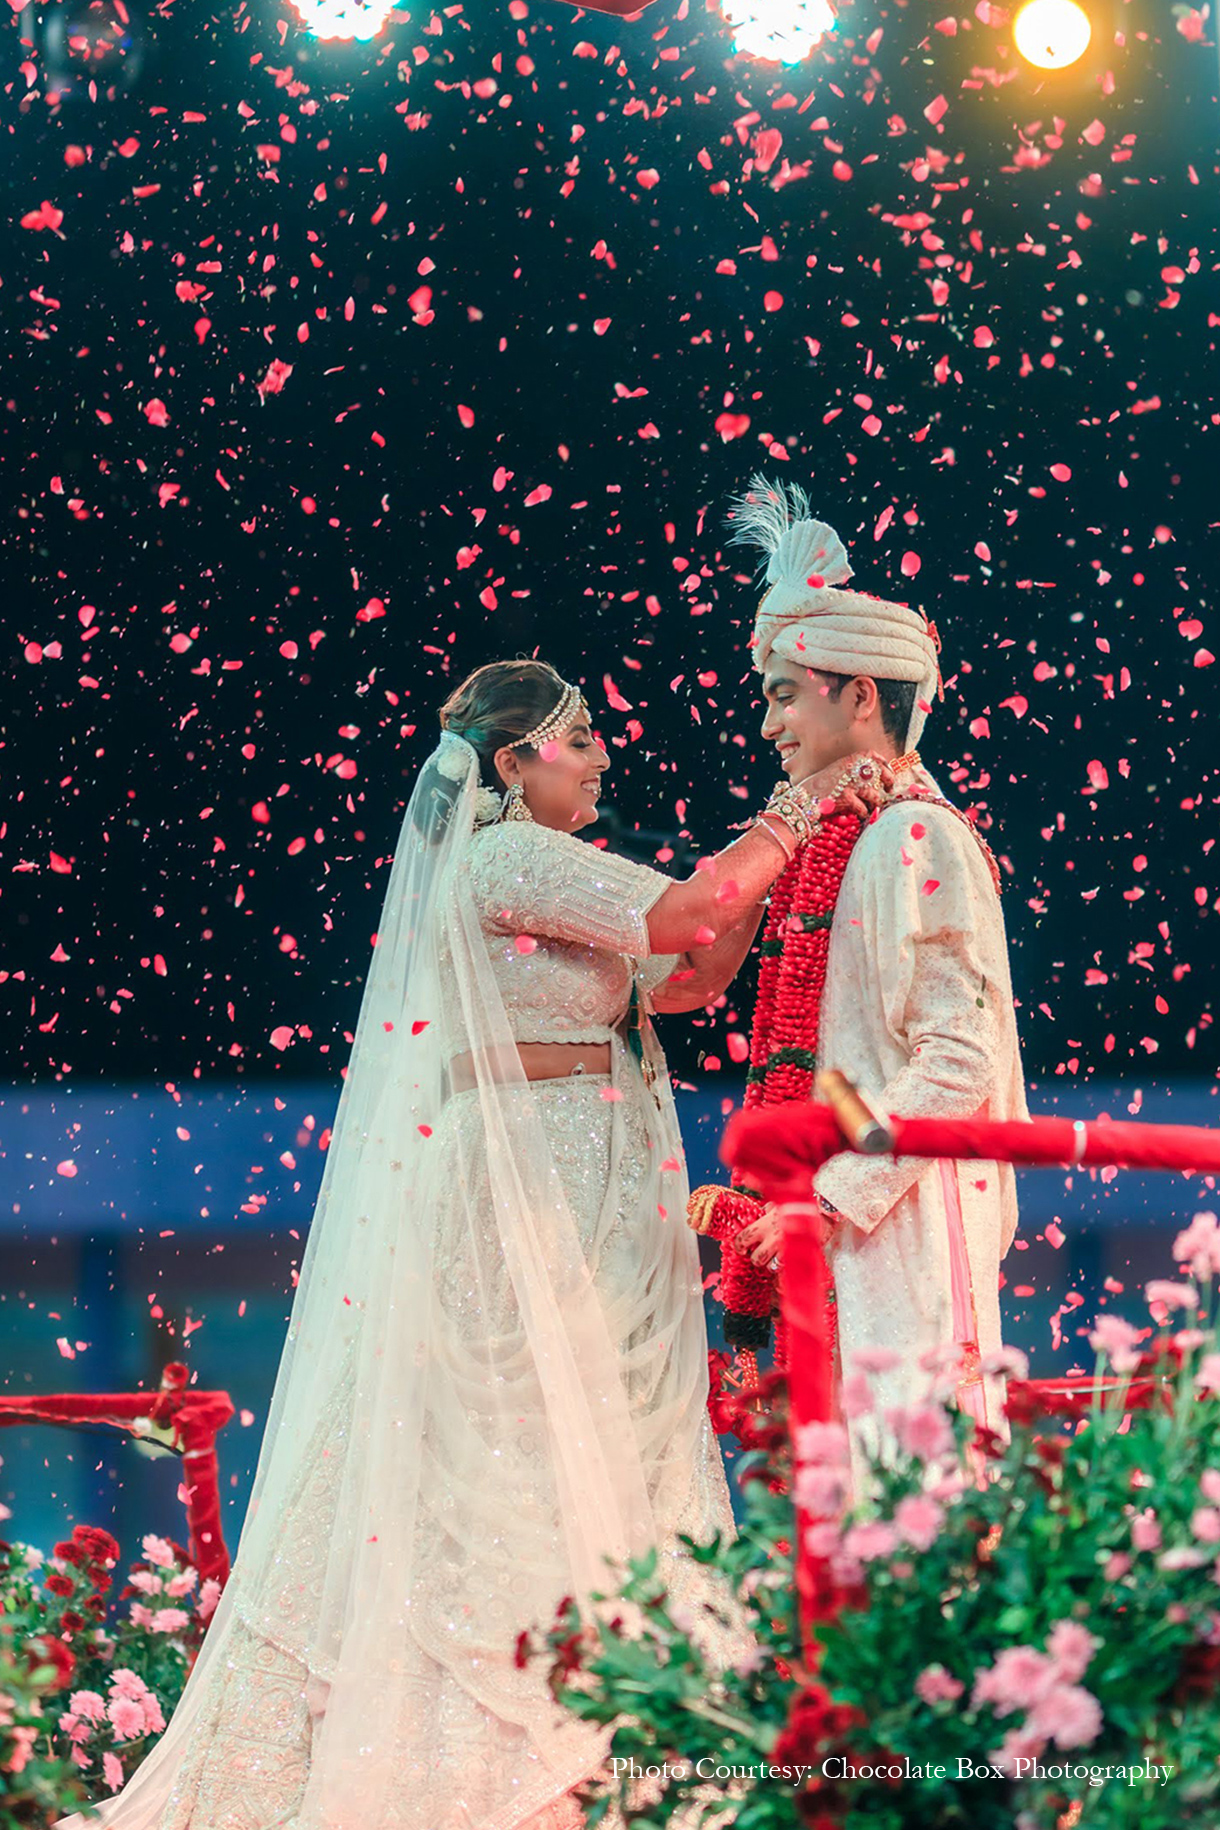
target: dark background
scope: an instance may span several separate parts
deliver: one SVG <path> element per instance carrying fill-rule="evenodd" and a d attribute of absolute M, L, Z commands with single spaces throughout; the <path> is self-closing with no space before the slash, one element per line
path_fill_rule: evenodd
<path fill-rule="evenodd" d="M 586 686 L 614 765 L 602 827 L 621 848 L 681 870 L 757 806 L 774 781 L 746 648 L 757 593 L 723 536 L 725 500 L 757 469 L 801 482 L 851 547 L 859 586 L 923 604 L 941 629 L 946 687 L 922 750 L 948 791 L 982 806 L 1006 868 L 1004 900 L 1033 1106 L 1151 1110 L 1189 1078 L 1194 1117 L 1216 1089 L 1216 635 L 1220 145 L 1216 43 L 1189 41 L 1171 4 L 1092 4 L 1096 49 L 1066 78 L 1036 77 L 972 8 L 846 4 L 837 37 L 791 70 L 741 57 L 703 0 L 661 0 L 632 24 L 537 0 L 411 8 L 368 45 L 314 44 L 282 1 L 130 3 L 126 43 L 91 66 L 55 47 L 55 5 L 0 22 L 4 180 L 0 513 L 4 651 L 0 1010 L 12 1089 L 0 1111 L 12 1384 L 32 1391 L 148 1379 L 179 1354 L 257 1413 L 274 1370 L 316 1172 L 308 1164 L 262 1209 L 265 1190 L 307 1107 L 319 1130 L 331 1122 L 405 800 L 450 686 L 483 660 L 537 650 Z M 262 1116 L 225 1196 L 224 1126 L 200 1148 L 183 1113 L 173 1198 L 141 1194 L 125 1114 L 143 1091 L 165 1101 L 254 1099 Z M 668 1019 L 663 1041 L 708 1131 L 738 1091 L 723 1031 L 748 1025 L 753 973 L 713 1022 Z M 1086 1216 L 1063 1251 L 1037 1238 L 1013 1272 L 1049 1314 L 1074 1277 L 1092 1297 L 1126 1257 L 1122 1240 L 1099 1254 Z M 183 1341 L 183 1319 L 262 1294 L 258 1367 L 235 1360 L 236 1320 Z M 1181 1224 L 1197 1191 L 1165 1179 L 1162 1226 Z M 114 0 L 70 5 L 95 49 Z M 1113 1228 L 1123 1184 L 1096 1192 L 1095 1226 Z M 68 1195 L 63 1163 L 95 1176 Z M 1029 1309 L 1009 1337 L 1034 1347 Z M 1163 1236 L 1148 1273 L 1172 1273 Z"/>
<path fill-rule="evenodd" d="M 1004 894 L 1030 1072 L 1213 1073 L 1218 892 L 1214 706 L 1216 630 L 1220 144 L 1216 46 L 1186 41 L 1167 6 L 1119 7 L 1129 49 L 1106 48 L 1069 82 L 1039 82 L 970 11 L 950 38 L 915 7 L 845 6 L 842 39 L 792 70 L 736 58 L 719 16 L 662 0 L 633 25 L 544 0 L 418 10 L 369 45 L 316 45 L 270 0 L 223 12 L 177 0 L 149 16 L 131 3 L 142 65 L 127 91 L 48 104 L 37 57 L 29 91 L 15 63 L 55 8 L 35 9 L 6 26 L 3 459 L 6 817 L 4 1024 L 13 1079 L 311 1077 L 344 1061 L 405 796 L 449 686 L 482 660 L 537 649 L 587 684 L 614 760 L 615 825 L 718 844 L 773 783 L 745 648 L 756 593 L 722 541 L 725 498 L 757 467 L 801 481 L 850 544 L 860 585 L 923 603 L 941 627 L 947 694 L 928 727 L 925 757 L 962 799 L 984 801 L 1011 871 Z M 751 168 L 751 135 L 776 126 L 783 150 L 765 174 Z M 64 214 L 57 231 L 19 227 L 46 199 Z M 293 365 L 279 394 L 258 390 L 274 359 Z M 687 1026 L 669 1025 L 668 1046 L 688 1069 Z M 418 287 L 430 288 L 431 323 L 415 323 Z M 283 1054 L 267 1038 L 284 1023 L 299 1031 Z"/>

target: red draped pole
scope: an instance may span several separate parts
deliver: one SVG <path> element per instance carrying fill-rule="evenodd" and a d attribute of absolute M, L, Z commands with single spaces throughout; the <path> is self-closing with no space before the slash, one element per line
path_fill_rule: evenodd
<path fill-rule="evenodd" d="M 1040 1118 L 1022 1121 L 904 1119 L 878 1113 L 837 1071 L 817 1076 L 818 1100 L 737 1111 L 727 1126 L 719 1154 L 741 1179 L 784 1210 L 783 1273 L 780 1280 L 781 1311 L 787 1335 L 790 1425 L 793 1435 L 807 1422 L 828 1420 L 833 1414 L 833 1378 L 826 1304 L 829 1277 L 817 1211 L 810 1200 L 813 1174 L 832 1156 L 847 1148 L 859 1153 L 1008 1162 L 1015 1165 L 1108 1166 L 1180 1171 L 1192 1175 L 1220 1173 L 1220 1131 L 1195 1127 Z M 1011 1383 L 1010 1396 L 1026 1415 L 1083 1412 L 1099 1382 L 1088 1378 Z M 805 1542 L 805 1521 L 797 1509 L 796 1573 L 805 1656 L 812 1670 L 817 1660 L 812 1637 L 816 1584 Z M 1131 1383 L 1127 1401 L 1132 1407 L 1156 1397 L 1151 1380 Z"/>

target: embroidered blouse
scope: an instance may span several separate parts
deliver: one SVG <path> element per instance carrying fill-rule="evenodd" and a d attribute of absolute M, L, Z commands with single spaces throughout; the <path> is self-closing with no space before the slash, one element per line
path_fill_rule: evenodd
<path fill-rule="evenodd" d="M 672 880 L 663 873 L 595 847 L 577 837 L 531 822 L 490 825 L 474 834 L 462 892 L 471 894 L 487 942 L 492 968 L 516 1042 L 608 1042 L 627 1011 L 634 978 L 649 993 L 675 970 L 676 955 L 651 956 L 646 917 Z M 459 1000 L 450 990 L 446 1018 L 452 1053 L 468 1048 Z M 523 935 L 535 941 L 524 951 L 517 943 Z"/>

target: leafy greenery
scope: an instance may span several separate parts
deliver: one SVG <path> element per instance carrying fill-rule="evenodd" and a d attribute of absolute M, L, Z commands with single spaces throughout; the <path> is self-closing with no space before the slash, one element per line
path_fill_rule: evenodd
<path fill-rule="evenodd" d="M 952 1375 L 932 1385 L 929 1402 L 889 1416 L 890 1450 L 870 1459 L 872 1491 L 864 1504 L 833 1504 L 847 1459 L 846 1434 L 833 1425 L 798 1431 L 796 1468 L 789 1449 L 783 1380 L 768 1381 L 763 1413 L 739 1411 L 745 1517 L 735 1542 L 685 1543 L 722 1592 L 721 1620 L 743 1609 L 759 1649 L 723 1671 L 701 1647 L 698 1629 L 667 1596 L 652 1557 L 631 1562 L 617 1589 L 583 1614 L 569 1600 L 538 1643 L 522 1634 L 518 1657 L 546 1659 L 553 1692 L 576 1716 L 611 1727 L 610 1760 L 655 1769 L 651 1788 L 609 1764 L 584 1794 L 588 1824 L 603 1823 L 613 1804 L 638 1829 L 720 1821 L 729 1792 L 737 1830 L 790 1830 L 799 1825 L 884 1830 L 1213 1830 L 1220 1821 L 1220 1403 L 1220 1357 L 1210 1322 L 1162 1336 L 1141 1356 L 1129 1344 L 1149 1335 L 1111 1316 L 1098 1321 L 1098 1383 L 1088 1413 L 1065 1424 L 1010 1407 L 1011 1438 L 1004 1442 L 951 1406 Z M 811 1524 L 818 1592 L 834 1601 L 816 1627 L 815 1670 L 802 1669 L 791 1550 L 796 1530 L 793 1487 Z M 1220 1236 L 1197 1219 L 1191 1231 L 1205 1302 L 1194 1285 L 1149 1286 L 1162 1322 L 1170 1304 L 1206 1315 Z M 720 1768 L 747 1769 L 733 1781 L 700 1785 Z M 812 1767 L 799 1784 L 770 1768 Z M 1115 1373 L 1101 1381 L 1105 1347 Z"/>

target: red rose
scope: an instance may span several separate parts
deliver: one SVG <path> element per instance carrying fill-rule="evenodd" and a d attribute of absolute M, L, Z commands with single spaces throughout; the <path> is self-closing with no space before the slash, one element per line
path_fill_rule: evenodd
<path fill-rule="evenodd" d="M 26 1642 L 27 1669 L 31 1672 L 39 1666 L 53 1665 L 55 1676 L 49 1687 L 52 1691 L 66 1689 L 71 1683 L 76 1663 L 74 1655 L 63 1640 L 53 1635 L 41 1635 Z"/>
<path fill-rule="evenodd" d="M 104 1618 L 107 1611 L 107 1603 L 98 1595 L 93 1595 L 86 1600 L 83 1605 L 86 1611 L 95 1619 L 100 1621 Z"/>
<path fill-rule="evenodd" d="M 61 1627 L 68 1632 L 75 1632 L 81 1630 L 86 1624 L 84 1616 L 68 1609 L 61 1617 Z"/>
<path fill-rule="evenodd" d="M 75 1591 L 75 1585 L 69 1577 L 59 1572 L 52 1571 L 46 1578 L 44 1586 L 50 1593 L 64 1597 L 72 1597 Z"/>
<path fill-rule="evenodd" d="M 523 1631 L 518 1634 L 515 1644 L 514 1657 L 514 1664 L 516 1669 L 525 1669 L 527 1665 L 531 1648 L 530 1636 L 528 1631 Z"/>
<path fill-rule="evenodd" d="M 65 1541 L 55 1544 L 53 1554 L 58 1558 L 67 1563 L 76 1567 L 81 1567 L 86 1560 L 85 1554 L 80 1545 L 72 1541 Z"/>
<path fill-rule="evenodd" d="M 163 1370 L 161 1383 L 163 1389 L 181 1389 L 187 1385 L 190 1375 L 188 1367 L 184 1363 L 172 1362 L 167 1364 Z"/>
<path fill-rule="evenodd" d="M 90 1560 L 97 1562 L 116 1561 L 120 1554 L 120 1546 L 112 1534 L 101 1528 L 77 1525 L 72 1533 L 73 1541 L 78 1544 Z"/>
<path fill-rule="evenodd" d="M 1185 1654 L 1176 1690 L 1179 1701 L 1190 1695 L 1209 1695 L 1214 1692 L 1220 1679 L 1220 1645 L 1203 1643 L 1190 1646 Z"/>

